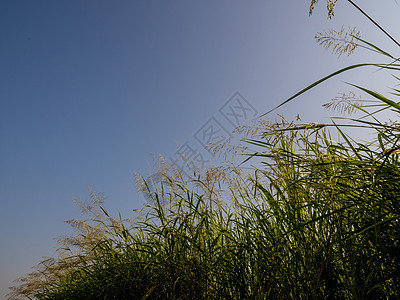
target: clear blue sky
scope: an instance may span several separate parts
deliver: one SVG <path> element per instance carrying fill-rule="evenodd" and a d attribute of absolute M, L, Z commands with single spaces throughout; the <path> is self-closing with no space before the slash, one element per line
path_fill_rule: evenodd
<path fill-rule="evenodd" d="M 70 231 L 64 220 L 79 217 L 71 197 L 88 198 L 88 186 L 104 193 L 107 198 L 106 207 L 114 213 L 119 212 L 129 217 L 132 209 L 141 207 L 144 199 L 135 189 L 133 171 L 149 174 L 150 153 L 172 156 L 176 150 L 176 143 L 195 142 L 192 135 L 212 116 L 224 122 L 218 111 L 235 92 L 240 92 L 260 113 L 264 113 L 316 79 L 350 63 L 368 60 L 371 56 L 362 51 L 349 58 L 338 59 L 316 44 L 313 38 L 316 32 L 333 27 L 339 29 L 342 24 L 357 25 L 364 37 L 391 49 L 395 49 L 378 31 L 345 1 L 339 1 L 334 20 L 327 21 L 324 1 L 320 1 L 313 17 L 308 17 L 308 1 L 289 0 L 275 1 L 204 0 L 200 1 L 113 1 L 97 0 L 75 1 L 51 1 L 5 0 L 0 3 L 0 239 L 0 299 L 13 279 L 28 272 L 44 255 L 54 255 L 54 238 Z M 316 89 L 279 111 L 290 118 L 299 114 L 309 121 L 325 121 L 327 115 L 320 106 L 340 92 L 349 90 L 340 80 L 382 88 L 387 84 L 373 78 L 372 70 L 365 69 L 341 77 Z M 394 1 L 370 1 L 363 1 L 362 6 L 395 35 L 400 38 L 399 7 Z"/>

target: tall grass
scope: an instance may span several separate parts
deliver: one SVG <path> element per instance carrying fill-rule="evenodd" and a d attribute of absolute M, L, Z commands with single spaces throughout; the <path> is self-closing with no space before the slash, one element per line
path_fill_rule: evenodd
<path fill-rule="evenodd" d="M 253 167 L 245 169 L 235 164 L 208 169 L 185 179 L 173 166 L 162 165 L 158 169 L 161 181 L 154 193 L 148 188 L 150 184 L 139 178 L 142 188 L 148 189 L 150 199 L 134 220 L 125 220 L 111 217 L 104 208 L 102 195 L 92 191 L 89 200 L 79 205 L 86 219 L 68 221 L 75 230 L 75 235 L 60 239 L 57 258 L 44 260 L 33 273 L 26 275 L 9 295 L 10 299 L 24 298 L 39 299 L 400 299 L 400 293 L 400 124 L 395 121 L 387 122 L 380 121 L 377 113 L 386 109 L 400 114 L 400 105 L 396 100 L 361 87 L 353 86 L 369 97 L 367 101 L 340 98 L 338 105 L 327 105 L 340 110 L 357 111 L 363 115 L 358 119 L 348 118 L 345 124 L 334 118 L 330 124 L 299 124 L 282 120 L 276 124 L 261 120 L 252 127 L 240 127 L 237 132 L 245 134 L 244 142 L 235 149 L 247 149 L 246 154 Z M 375 135 L 369 142 L 361 142 L 352 138 L 345 130 L 349 126 L 367 129 Z M 384 51 L 353 34 L 352 41 L 378 52 Z M 369 65 L 396 70 L 400 67 L 393 63 Z M 332 76 L 327 77 L 301 91 L 299 95 Z M 399 97 L 400 91 L 394 88 L 390 96 Z M 360 66 L 356 65 L 339 71 L 335 74 Z"/>
<path fill-rule="evenodd" d="M 326 128 L 282 123 L 267 128 L 259 137 L 248 140 L 260 150 L 252 154 L 263 158 L 262 164 L 253 168 L 251 175 L 234 168 L 225 170 L 226 191 L 214 190 L 214 183 L 200 176 L 188 183 L 164 174 L 162 188 L 151 195 L 152 199 L 139 219 L 128 222 L 112 218 L 102 207 L 102 197 L 95 193 L 91 193 L 91 200 L 81 207 L 90 217 L 87 221 L 69 221 L 77 231 L 75 236 L 61 240 L 58 258 L 44 261 L 36 272 L 28 276 L 14 291 L 13 296 L 21 295 L 41 299 L 300 299 L 376 299 L 387 297 L 395 299 L 400 296 L 400 248 L 399 241 L 400 187 L 398 183 L 400 178 L 399 158 L 396 150 L 400 127 L 396 123 L 376 126 L 378 144 L 370 145 L 355 143 L 341 131 L 343 142 L 333 142 Z"/>

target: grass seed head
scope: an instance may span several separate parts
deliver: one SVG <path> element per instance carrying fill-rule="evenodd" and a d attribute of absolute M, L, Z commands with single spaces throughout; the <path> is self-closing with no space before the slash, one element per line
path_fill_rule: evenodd
<path fill-rule="evenodd" d="M 343 25 L 340 30 L 331 29 L 317 33 L 315 37 L 317 43 L 322 46 L 326 49 L 332 49 L 332 53 L 339 57 L 343 54 L 351 55 L 359 45 L 357 41 L 360 37 L 360 32 L 354 26 L 353 28 L 349 26 L 346 31 Z"/>

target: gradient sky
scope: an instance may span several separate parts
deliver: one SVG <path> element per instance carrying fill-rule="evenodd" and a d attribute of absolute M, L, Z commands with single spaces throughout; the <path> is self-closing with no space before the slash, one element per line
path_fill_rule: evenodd
<path fill-rule="evenodd" d="M 379 31 L 344 0 L 337 5 L 336 16 L 331 22 L 326 19 L 325 2 L 321 0 L 312 18 L 308 17 L 308 1 L 289 0 L 277 1 L 202 0 L 198 1 L 127 1 L 87 0 L 83 1 L 3 0 L 0 4 L 0 163 L 0 299 L 14 279 L 26 273 L 44 256 L 54 256 L 54 237 L 71 232 L 64 220 L 80 217 L 71 199 L 77 197 L 88 198 L 88 186 L 106 195 L 106 208 L 113 213 L 121 212 L 123 216 L 131 216 L 132 209 L 141 207 L 145 199 L 135 189 L 133 171 L 150 175 L 151 153 L 174 156 L 176 144 L 188 141 L 201 150 L 192 137 L 206 121 L 213 116 L 232 131 L 217 111 L 238 91 L 262 114 L 271 109 L 307 85 L 327 74 L 352 63 L 378 60 L 361 49 L 349 57 L 337 58 L 314 42 L 314 33 L 331 28 L 339 29 L 344 24 L 356 25 L 364 38 L 374 42 L 389 50 L 399 51 Z M 348 81 L 381 90 L 390 84 L 386 72 L 373 73 L 373 69 L 363 69 L 336 78 L 278 110 L 290 119 L 299 114 L 307 121 L 326 121 L 328 114 L 320 107 L 339 92 L 347 92 L 350 88 L 341 82 Z M 365 0 L 360 5 L 395 36 L 400 37 L 399 7 L 394 0 L 377 1 Z"/>

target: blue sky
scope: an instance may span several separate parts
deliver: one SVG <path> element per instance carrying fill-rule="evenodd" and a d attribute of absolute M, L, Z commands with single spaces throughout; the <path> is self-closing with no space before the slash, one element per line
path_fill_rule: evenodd
<path fill-rule="evenodd" d="M 141 207 L 144 200 L 136 191 L 133 172 L 137 171 L 145 175 L 151 173 L 151 153 L 173 156 L 176 150 L 176 143 L 194 142 L 193 135 L 212 116 L 224 123 L 218 110 L 238 91 L 262 114 L 318 78 L 351 63 L 372 60 L 373 56 L 361 50 L 353 56 L 338 59 L 316 44 L 313 37 L 316 32 L 331 28 L 339 29 L 344 24 L 356 25 L 364 38 L 375 42 L 390 50 L 399 51 L 346 1 L 339 1 L 334 20 L 326 20 L 325 2 L 319 3 L 313 17 L 308 17 L 308 1 L 241 1 L 237 0 L 203 1 L 107 1 L 103 0 L 71 1 L 21 1 L 0 2 L 0 199 L 2 208 L 0 212 L 0 296 L 4 294 L 13 279 L 28 272 L 44 256 L 54 255 L 54 237 L 71 232 L 63 220 L 80 217 L 71 197 L 88 198 L 88 186 L 106 195 L 106 208 L 129 217 L 132 209 Z M 344 75 L 312 91 L 279 111 L 290 119 L 299 114 L 307 121 L 326 121 L 327 114 L 320 106 L 338 93 L 349 90 L 341 81 L 348 81 L 378 89 L 388 86 L 387 74 L 366 69 Z M 400 37 L 399 6 L 393 1 L 365 1 L 361 5 L 395 36 Z"/>

